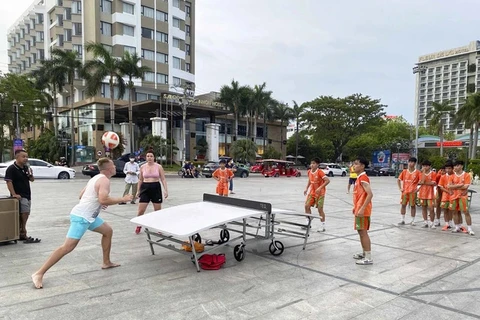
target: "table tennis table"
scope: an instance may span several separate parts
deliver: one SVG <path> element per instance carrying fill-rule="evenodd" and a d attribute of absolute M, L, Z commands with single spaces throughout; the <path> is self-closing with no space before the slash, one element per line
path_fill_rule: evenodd
<path fill-rule="evenodd" d="M 202 201 L 167 208 L 133 218 L 131 222 L 144 227 L 151 253 L 155 254 L 154 245 L 185 254 L 190 255 L 199 273 L 200 269 L 198 261 L 201 256 L 219 248 L 230 244 L 240 239 L 240 243 L 234 246 L 233 254 L 236 261 L 242 261 L 245 256 L 245 248 L 248 236 L 258 239 L 270 240 L 269 250 L 271 254 L 277 256 L 283 254 L 284 246 L 282 242 L 275 239 L 275 227 L 281 223 L 275 220 L 277 213 L 292 216 L 306 216 L 289 210 L 279 209 L 274 209 L 270 203 L 236 198 L 224 197 L 204 193 Z M 200 232 L 220 228 L 220 240 L 212 244 L 202 252 L 195 252 L 195 242 L 202 242 Z M 283 228 L 276 230 L 283 234 L 304 239 L 303 249 L 305 249 L 312 219 L 305 223 L 299 223 L 291 221 L 282 221 L 282 223 L 303 227 L 303 231 L 288 230 Z M 171 243 L 183 245 L 187 242 L 193 251 L 189 252 L 176 247 Z M 230 237 L 230 232 L 238 234 L 238 237 Z M 264 233 L 259 232 L 264 229 Z"/>

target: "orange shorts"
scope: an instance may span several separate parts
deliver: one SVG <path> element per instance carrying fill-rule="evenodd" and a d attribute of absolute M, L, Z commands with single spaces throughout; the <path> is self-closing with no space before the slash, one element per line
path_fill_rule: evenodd
<path fill-rule="evenodd" d="M 216 193 L 219 195 L 228 195 L 229 190 L 228 187 L 229 187 L 229 183 L 219 182 L 217 185 L 216 189 Z"/>
<path fill-rule="evenodd" d="M 323 208 L 324 204 L 324 195 L 321 195 L 319 196 L 315 194 L 309 194 L 308 196 L 307 194 L 306 203 L 305 201 L 306 206 L 321 208 Z"/>
<path fill-rule="evenodd" d="M 450 200 L 449 209 L 453 211 L 468 212 L 468 201 L 467 197 L 461 197 L 461 198 Z"/>
<path fill-rule="evenodd" d="M 355 223 L 354 230 L 367 230 L 368 232 L 370 225 L 370 216 L 366 217 L 361 217 L 355 216 Z"/>

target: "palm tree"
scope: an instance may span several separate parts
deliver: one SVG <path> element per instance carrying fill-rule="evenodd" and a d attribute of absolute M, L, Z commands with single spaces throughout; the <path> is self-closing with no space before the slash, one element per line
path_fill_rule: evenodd
<path fill-rule="evenodd" d="M 271 96 L 273 91 L 265 91 L 266 84 L 265 82 L 261 85 L 255 85 L 253 91 L 252 101 L 253 119 L 253 141 L 256 142 L 257 129 L 257 120 L 260 112 L 261 114 L 272 99 Z"/>
<path fill-rule="evenodd" d="M 280 136 L 282 140 L 281 143 L 281 150 L 283 150 L 283 131 L 284 123 L 287 123 L 294 117 L 292 109 L 287 105 L 289 104 L 280 103 L 275 106 L 273 111 L 275 119 L 279 120 L 281 124 L 281 129 L 280 127 L 281 132 Z"/>
<path fill-rule="evenodd" d="M 456 109 L 452 106 L 451 106 L 449 101 L 447 100 L 440 102 L 433 102 L 432 107 L 426 114 L 426 118 L 429 119 L 429 125 L 437 129 L 440 139 L 440 156 L 443 156 L 443 151 L 444 129 L 444 123 L 443 119 L 445 115 L 449 115 L 452 117 L 454 116 L 453 111 Z"/>
<path fill-rule="evenodd" d="M 293 102 L 293 109 L 292 107 L 293 116 L 296 122 L 296 130 L 295 135 L 296 139 L 295 150 L 295 159 L 297 162 L 298 158 L 298 154 L 299 136 L 299 127 L 301 119 L 301 118 L 306 107 L 303 103 L 300 107 L 294 99 Z"/>
<path fill-rule="evenodd" d="M 93 53 L 93 60 L 90 60 L 85 63 L 84 72 L 84 76 L 87 81 L 86 91 L 88 95 L 95 96 L 98 92 L 105 78 L 108 78 L 110 93 L 110 112 L 111 130 L 114 131 L 115 116 L 114 93 L 114 85 L 118 86 L 118 100 L 124 97 L 126 90 L 126 86 L 122 71 L 122 60 L 113 56 L 101 43 L 88 42 L 86 46 L 86 51 Z"/>
<path fill-rule="evenodd" d="M 250 122 L 253 115 L 252 116 L 253 110 L 253 89 L 249 86 L 245 86 L 244 90 L 241 91 L 241 96 L 239 108 L 239 116 L 246 118 L 246 137 L 249 137 L 250 129 Z"/>
<path fill-rule="evenodd" d="M 40 68 L 33 71 L 29 74 L 35 79 L 35 84 L 37 89 L 45 92 L 47 91 L 51 93 L 50 99 L 52 103 L 53 113 L 54 133 L 57 138 L 58 134 L 58 117 L 57 94 L 62 92 L 64 87 L 66 83 L 66 75 L 61 68 L 58 68 L 59 63 L 59 59 L 51 59 L 49 60 L 42 60 Z"/>
<path fill-rule="evenodd" d="M 240 112 L 241 100 L 244 93 L 248 87 L 244 86 L 240 86 L 238 81 L 232 80 L 231 86 L 225 85 L 221 87 L 220 92 L 219 102 L 225 104 L 234 114 L 235 122 L 234 135 L 235 140 L 238 135 L 238 121 Z"/>
<path fill-rule="evenodd" d="M 133 115 L 132 98 L 134 94 L 134 84 L 133 79 L 144 79 L 144 74 L 152 69 L 146 66 L 139 66 L 139 62 L 141 61 L 141 57 L 138 56 L 136 52 L 131 55 L 129 52 L 125 52 L 122 58 L 120 67 L 121 73 L 127 77 L 128 81 L 126 85 L 129 90 L 128 105 L 129 131 L 130 138 L 128 144 L 129 142 L 132 153 L 134 150 L 133 127 Z"/>
<path fill-rule="evenodd" d="M 277 106 L 279 102 L 272 98 L 267 102 L 267 104 L 263 106 L 263 110 L 261 110 L 262 114 L 263 122 L 263 152 L 265 152 L 266 148 L 266 140 L 268 136 L 266 122 L 274 120 L 274 114 L 273 109 Z"/>
<path fill-rule="evenodd" d="M 468 96 L 465 103 L 458 111 L 456 117 L 455 124 L 457 125 L 463 121 L 465 126 L 470 128 L 469 151 L 470 149 L 469 158 L 473 160 L 476 156 L 476 153 L 478 141 L 478 132 L 480 125 L 480 92 L 472 94 Z"/>
<path fill-rule="evenodd" d="M 230 150 L 232 157 L 238 160 L 246 162 L 248 161 L 250 162 L 254 162 L 256 158 L 257 147 L 256 144 L 249 139 L 241 139 L 243 140 L 238 140 L 233 143 Z"/>
<path fill-rule="evenodd" d="M 68 84 L 68 89 L 70 97 L 70 105 L 71 119 L 70 123 L 71 127 L 71 156 L 70 165 L 73 166 L 75 162 L 75 147 L 74 114 L 74 82 L 77 74 L 81 73 L 83 69 L 83 65 L 79 58 L 79 54 L 75 51 L 65 51 L 58 49 L 53 49 L 51 53 L 52 59 L 55 63 L 55 74 L 62 74 L 65 76 L 66 84 Z"/>

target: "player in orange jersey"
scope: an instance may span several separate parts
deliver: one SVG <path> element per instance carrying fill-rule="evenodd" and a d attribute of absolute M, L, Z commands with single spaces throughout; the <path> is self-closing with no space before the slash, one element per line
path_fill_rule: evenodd
<path fill-rule="evenodd" d="M 355 264 L 362 265 L 369 265 L 374 264 L 371 255 L 371 242 L 368 233 L 370 225 L 370 218 L 372 210 L 372 202 L 373 194 L 370 187 L 370 181 L 364 170 L 369 164 L 367 160 L 363 158 L 357 158 L 354 163 L 354 168 L 357 175 L 357 179 L 355 183 L 353 200 L 354 207 L 352 211 L 355 217 L 355 229 L 358 232 L 363 251 L 354 255 L 353 258 L 357 260 Z"/>
<path fill-rule="evenodd" d="M 451 232 L 461 232 L 461 221 L 460 223 L 461 213 L 465 214 L 465 218 L 467 225 L 467 233 L 471 235 L 475 234 L 472 229 L 472 221 L 468 206 L 468 188 L 471 183 L 471 178 L 469 174 L 463 171 L 464 162 L 459 160 L 454 163 L 454 172 L 449 178 L 448 184 L 447 186 L 450 191 L 450 211 L 453 211 L 455 224 L 456 224 L 455 229 Z"/>
<path fill-rule="evenodd" d="M 216 169 L 212 175 L 213 178 L 218 181 L 216 189 L 216 192 L 218 195 L 228 197 L 229 189 L 229 183 L 231 179 L 232 179 L 234 175 L 232 171 L 230 169 L 226 168 L 226 161 L 225 159 L 221 159 L 219 163 L 220 167 L 220 168 Z"/>
<path fill-rule="evenodd" d="M 321 222 L 318 232 L 325 232 L 325 215 L 323 207 L 324 207 L 324 200 L 326 191 L 326 187 L 330 182 L 330 181 L 323 171 L 323 170 L 319 168 L 320 160 L 319 158 L 314 158 L 311 162 L 311 166 L 308 172 L 308 182 L 303 194 L 307 196 L 305 204 L 305 214 L 311 214 L 311 207 L 317 207 Z"/>
<path fill-rule="evenodd" d="M 410 223 L 411 225 L 415 225 L 416 205 L 416 196 L 418 183 L 420 179 L 421 173 L 416 168 L 417 159 L 415 157 L 411 157 L 408 162 L 408 168 L 402 171 L 397 181 L 398 187 L 401 193 L 401 221 L 398 225 L 405 225 L 405 221 L 406 207 L 409 203 L 411 210 L 411 215 L 412 219 Z"/>
<path fill-rule="evenodd" d="M 442 231 L 446 231 L 451 229 L 455 227 L 453 220 L 451 211 L 449 209 L 450 195 L 450 191 L 447 187 L 450 175 L 453 173 L 453 164 L 451 161 L 447 161 L 444 167 L 445 174 L 441 176 L 440 181 L 439 179 L 438 187 L 441 191 L 441 197 L 439 202 L 440 204 L 440 208 L 443 209 L 445 225 L 442 229 Z"/>
<path fill-rule="evenodd" d="M 435 227 L 440 226 L 441 209 L 442 211 L 441 205 L 442 191 L 439 186 L 440 179 L 441 179 L 444 174 L 445 176 L 445 168 L 443 165 L 436 173 L 436 177 L 435 181 L 436 185 L 435 189 L 436 191 L 434 203 L 435 214 L 436 214 L 434 221 L 434 225 Z"/>
<path fill-rule="evenodd" d="M 434 190 L 436 182 L 436 174 L 431 169 L 431 162 L 427 160 L 422 161 L 421 177 L 419 183 L 420 187 L 418 192 L 420 203 L 422 207 L 422 214 L 424 221 L 423 228 L 431 228 L 435 229 L 434 220 Z M 427 216 L 427 208 L 429 212 Z"/>

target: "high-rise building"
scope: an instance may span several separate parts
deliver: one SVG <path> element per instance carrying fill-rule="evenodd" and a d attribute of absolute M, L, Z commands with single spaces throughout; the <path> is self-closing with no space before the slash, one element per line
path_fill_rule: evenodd
<path fill-rule="evenodd" d="M 472 41 L 468 45 L 461 47 L 420 56 L 413 72 L 417 74 L 416 87 L 415 121 L 417 125 L 421 127 L 427 127 L 429 120 L 425 117 L 432 108 L 432 102 L 438 102 L 449 101 L 456 111 L 463 105 L 468 94 L 475 92 L 480 88 L 480 41 Z M 446 113 L 444 116 L 444 126 L 445 132 L 451 132 L 457 134 L 466 134 L 469 128 L 465 128 L 463 122 L 456 126 L 454 124 L 454 117 Z"/>

